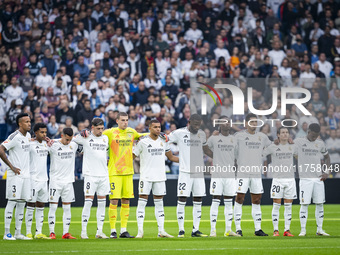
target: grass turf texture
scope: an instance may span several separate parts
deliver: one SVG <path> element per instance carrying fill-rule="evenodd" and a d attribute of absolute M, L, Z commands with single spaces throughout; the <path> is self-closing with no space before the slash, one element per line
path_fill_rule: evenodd
<path fill-rule="evenodd" d="M 254 224 L 251 215 L 251 206 L 243 206 L 242 226 L 244 237 L 223 237 L 224 231 L 224 206 L 220 205 L 219 210 L 216 238 L 194 238 L 190 236 L 192 228 L 192 207 L 187 206 L 185 223 L 186 237 L 182 239 L 177 238 L 178 230 L 176 215 L 176 207 L 165 207 L 165 230 L 176 238 L 166 239 L 157 238 L 157 224 L 154 214 L 154 206 L 147 206 L 144 227 L 144 239 L 119 239 L 99 240 L 95 239 L 96 227 L 96 208 L 92 207 L 91 216 L 88 226 L 88 235 L 90 239 L 86 240 L 80 240 L 81 224 L 81 214 L 82 208 L 72 208 L 72 217 L 70 232 L 78 240 L 62 240 L 62 208 L 58 207 L 56 222 L 56 240 L 8 241 L 3 241 L 0 234 L 0 254 L 63 254 L 67 253 L 78 254 L 111 254 L 116 251 L 122 254 L 187 254 L 191 252 L 198 254 L 219 254 L 223 253 L 242 254 L 266 254 L 270 253 L 279 254 L 285 253 L 290 254 L 340 254 L 340 205 L 325 205 L 324 230 L 332 237 L 322 237 L 316 236 L 315 209 L 314 205 L 309 206 L 309 212 L 306 237 L 297 237 L 300 231 L 299 212 L 299 206 L 293 206 L 293 214 L 291 226 L 291 232 L 296 236 L 292 237 L 283 237 L 284 220 L 283 215 L 284 206 L 281 206 L 279 228 L 281 237 L 271 237 L 273 230 L 271 219 L 272 206 L 262 206 L 262 229 L 270 235 L 266 237 L 254 237 Z M 210 234 L 209 207 L 205 205 L 202 209 L 201 231 L 206 234 Z M 130 219 L 128 225 L 128 231 L 133 235 L 137 235 L 136 207 L 132 207 L 130 211 Z M 0 208 L 0 233 L 3 234 L 4 225 L 4 209 Z M 44 235 L 49 233 L 47 221 L 48 208 L 45 208 L 45 220 L 43 230 Z M 107 213 L 103 231 L 109 236 L 110 230 Z M 12 220 L 11 231 L 14 235 L 14 220 Z M 22 233 L 25 234 L 25 226 L 23 222 Z M 34 220 L 32 230 L 36 229 Z M 118 221 L 117 230 L 119 231 L 120 226 Z M 234 223 L 232 229 L 235 230 Z"/>

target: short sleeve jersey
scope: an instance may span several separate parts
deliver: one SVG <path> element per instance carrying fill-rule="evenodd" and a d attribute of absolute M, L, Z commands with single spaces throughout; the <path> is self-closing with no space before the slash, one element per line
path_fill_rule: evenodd
<path fill-rule="evenodd" d="M 30 178 L 30 145 L 31 135 L 27 132 L 25 137 L 18 129 L 8 137 L 2 144 L 8 151 L 9 155 L 8 159 L 14 167 L 19 168 L 21 171 L 19 177 L 24 178 Z M 8 168 L 7 175 L 8 177 L 15 176 L 14 172 Z"/>

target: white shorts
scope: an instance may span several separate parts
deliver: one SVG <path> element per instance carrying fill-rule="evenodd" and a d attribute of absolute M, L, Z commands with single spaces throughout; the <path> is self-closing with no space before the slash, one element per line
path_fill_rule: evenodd
<path fill-rule="evenodd" d="M 295 199 L 297 198 L 296 187 L 296 183 L 294 178 L 285 179 L 277 178 L 273 178 L 271 188 L 271 198 L 274 199 Z"/>
<path fill-rule="evenodd" d="M 177 196 L 180 197 L 190 197 L 191 191 L 193 197 L 201 197 L 206 196 L 206 192 L 205 183 L 204 177 L 192 178 L 190 173 L 180 172 L 179 171 L 178 181 L 177 192 Z"/>
<path fill-rule="evenodd" d="M 49 186 L 49 202 L 56 202 L 56 204 L 59 200 L 59 197 L 61 197 L 62 202 L 66 203 L 75 202 L 75 197 L 74 192 L 73 183 L 61 183 L 51 182 Z"/>
<path fill-rule="evenodd" d="M 236 195 L 236 179 L 232 178 L 211 178 L 210 187 L 210 194 L 214 196 L 228 196 L 232 197 Z"/>
<path fill-rule="evenodd" d="M 311 204 L 312 199 L 314 204 L 318 204 L 325 203 L 325 191 L 324 182 L 319 179 L 300 179 L 299 185 L 300 189 L 300 197 L 299 195 L 300 200 L 300 204 Z"/>
<path fill-rule="evenodd" d="M 37 181 L 31 180 L 31 199 L 29 200 L 27 200 L 27 202 L 32 203 L 36 203 L 37 201 L 43 203 L 47 203 L 48 201 L 48 188 L 47 181 Z"/>
<path fill-rule="evenodd" d="M 28 178 L 22 178 L 17 175 L 13 176 L 8 176 L 6 182 L 6 199 L 11 200 L 27 200 L 31 199 L 31 180 Z"/>
<path fill-rule="evenodd" d="M 96 192 L 97 194 L 97 196 L 105 196 L 110 194 L 111 190 L 110 191 L 110 186 L 109 177 L 107 176 L 99 177 L 89 176 L 85 176 L 84 181 L 84 195 L 87 196 L 94 196 Z"/>
<path fill-rule="evenodd" d="M 265 191 L 263 191 L 262 178 L 238 178 L 237 181 L 238 188 L 237 189 L 237 193 L 243 193 L 243 194 L 247 193 L 247 192 L 249 188 L 250 193 L 253 194 L 261 194 Z"/>
<path fill-rule="evenodd" d="M 154 182 L 141 180 L 139 182 L 139 195 L 149 195 L 152 189 L 152 194 L 158 196 L 165 196 L 166 194 L 166 188 L 165 181 Z"/>

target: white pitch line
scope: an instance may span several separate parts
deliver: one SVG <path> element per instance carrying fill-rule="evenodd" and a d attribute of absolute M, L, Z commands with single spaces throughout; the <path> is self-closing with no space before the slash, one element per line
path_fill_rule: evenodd
<path fill-rule="evenodd" d="M 177 252 L 186 251 L 212 251 L 235 250 L 259 250 L 260 248 L 258 247 L 223 247 L 219 248 L 215 247 L 216 248 L 186 248 L 164 249 L 138 249 L 118 250 L 121 252 L 166 252 L 179 251 Z M 47 254 L 62 253 L 84 253 L 84 251 L 72 250 L 62 251 L 58 250 L 60 251 L 22 251 L 24 252 L 18 251 L 13 252 L 15 251 L 1 252 L 0 250 L 0 254 L 16 254 L 20 253 L 29 254 L 44 254 L 49 253 Z M 309 246 L 307 247 L 271 247 L 261 248 L 263 249 L 278 250 L 297 249 L 339 249 L 340 247 L 340 246 L 324 247 L 319 247 L 321 246 L 315 247 Z M 86 250 L 86 253 L 108 253 L 113 251 L 111 250 L 94 250 L 92 251 Z"/>

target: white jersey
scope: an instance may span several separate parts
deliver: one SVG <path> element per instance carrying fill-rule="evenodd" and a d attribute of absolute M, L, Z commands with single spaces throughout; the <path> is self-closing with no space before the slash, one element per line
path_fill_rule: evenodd
<path fill-rule="evenodd" d="M 268 137 L 264 133 L 258 132 L 251 134 L 245 130 L 237 133 L 235 135 L 237 150 L 237 160 L 238 170 L 237 177 L 240 178 L 252 177 L 252 178 L 256 177 L 260 178 L 262 169 L 262 155 L 263 149 L 271 144 L 271 142 Z"/>
<path fill-rule="evenodd" d="M 30 149 L 30 145 L 31 135 L 27 132 L 25 137 L 18 129 L 8 137 L 2 144 L 8 151 L 9 155 L 8 159 L 14 167 L 19 168 L 21 171 L 19 177 L 24 178 L 30 178 L 30 155 L 29 153 Z M 9 177 L 15 176 L 14 172 L 8 168 L 7 175 Z"/>
<path fill-rule="evenodd" d="M 83 174 L 86 176 L 94 176 L 101 177 L 108 176 L 107 155 L 107 151 L 109 147 L 108 140 L 108 136 L 104 135 L 97 137 L 91 133 L 88 138 L 83 138 L 82 136 L 78 135 L 72 140 L 83 147 L 84 154 L 83 159 Z"/>
<path fill-rule="evenodd" d="M 75 142 L 71 141 L 68 145 L 63 145 L 60 141 L 56 141 L 51 147 L 50 152 L 51 161 L 50 174 L 50 178 L 51 182 L 66 183 L 71 183 L 75 181 L 75 174 L 74 172 L 75 168 L 75 159 L 76 153 L 78 146 Z"/>
<path fill-rule="evenodd" d="M 40 143 L 36 140 L 30 142 L 30 169 L 31 179 L 35 181 L 48 181 L 47 170 L 47 157 L 49 153 L 50 148 L 47 145 L 46 141 L 42 141 L 42 143 Z"/>
<path fill-rule="evenodd" d="M 235 173 L 234 169 L 235 161 L 235 152 L 236 154 L 235 146 L 236 142 L 235 141 L 235 137 L 231 135 L 225 136 L 220 133 L 218 136 L 211 136 L 208 140 L 207 144 L 213 153 L 213 164 L 214 166 L 213 171 L 210 171 L 213 178 L 235 178 Z"/>
<path fill-rule="evenodd" d="M 153 140 L 149 135 L 138 142 L 138 144 L 134 147 L 133 152 L 135 156 L 140 156 L 140 180 L 147 181 L 152 181 L 157 182 L 166 180 L 165 157 L 165 153 L 170 150 L 169 146 L 162 138 L 157 138 L 157 140 Z"/>
<path fill-rule="evenodd" d="M 298 170 L 300 179 L 303 178 L 319 178 L 322 173 L 321 168 L 322 170 L 321 161 L 322 155 L 327 155 L 328 153 L 327 149 L 323 141 L 319 139 L 313 142 L 309 141 L 306 137 L 304 138 L 298 138 L 294 141 L 297 147 L 298 165 Z"/>
<path fill-rule="evenodd" d="M 206 141 L 206 137 L 205 133 L 200 129 L 195 135 L 189 131 L 187 127 L 173 131 L 169 136 L 169 142 L 178 144 L 179 150 L 179 162 L 180 164 L 179 171 L 189 173 L 194 173 L 201 172 L 202 168 L 204 167 L 203 152 L 202 146 L 207 145 Z M 200 168 L 200 172 L 196 168 L 196 166 Z"/>
<path fill-rule="evenodd" d="M 271 155 L 271 163 L 269 167 L 268 168 L 268 173 L 274 178 L 295 178 L 294 174 L 296 169 L 294 167 L 293 158 L 297 151 L 295 144 L 291 144 L 287 143 L 288 144 L 282 145 L 283 144 L 275 145 L 274 143 L 265 148 L 263 152 L 263 156 Z"/>

